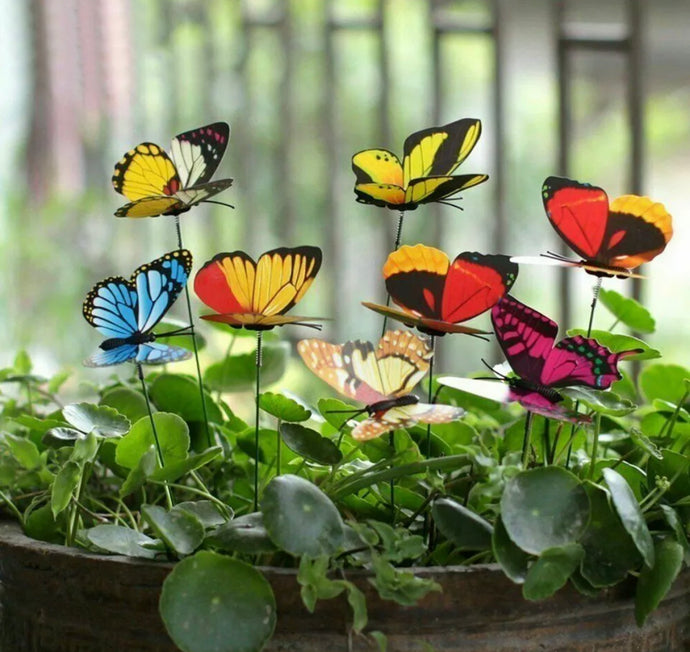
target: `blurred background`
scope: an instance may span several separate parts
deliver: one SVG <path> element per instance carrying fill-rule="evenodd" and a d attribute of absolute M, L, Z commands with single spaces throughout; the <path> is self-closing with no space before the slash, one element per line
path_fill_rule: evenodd
<path fill-rule="evenodd" d="M 177 246 L 172 217 L 127 221 L 112 214 L 124 202 L 109 183 L 114 163 L 137 142 L 153 141 L 167 148 L 173 135 L 221 119 L 231 124 L 230 146 L 215 178 L 234 177 L 234 186 L 217 198 L 237 208 L 203 205 L 182 216 L 182 232 L 198 267 L 218 252 L 243 248 L 255 256 L 275 246 L 318 245 L 324 249 L 324 268 L 297 312 L 332 317 L 322 335 L 333 340 L 379 338 L 382 319 L 359 305 L 361 300 L 386 301 L 380 270 L 393 244 L 397 213 L 355 202 L 350 159 L 360 149 L 383 146 L 402 155 L 403 140 L 414 131 L 466 117 L 481 118 L 484 134 L 459 173 L 489 173 L 490 181 L 463 194 L 463 211 L 426 205 L 406 215 L 402 242 L 434 244 L 453 257 L 462 251 L 532 255 L 558 248 L 557 237 L 545 218 L 540 191 L 545 176 L 563 174 L 604 187 L 611 197 L 630 192 L 647 194 L 664 203 L 674 218 L 675 235 L 666 251 L 643 270 L 648 277 L 634 288 L 631 281 L 605 281 L 604 287 L 639 295 L 657 319 L 657 332 L 648 338 L 671 361 L 690 365 L 686 252 L 690 244 L 686 196 L 690 158 L 690 13 L 687 0 L 135 0 L 0 0 L 0 117 L 0 314 L 4 328 L 1 356 L 9 363 L 20 346 L 28 349 L 44 374 L 63 366 L 77 367 L 102 339 L 81 317 L 81 304 L 91 285 L 111 274 L 130 275 L 135 267 Z M 586 327 L 593 278 L 580 271 L 523 266 L 513 293 L 540 310 L 562 320 L 561 327 Z M 438 341 L 442 370 L 457 373 L 478 369 L 480 355 L 499 358 L 493 349 L 468 338 L 450 336 Z M 225 349 L 224 335 L 209 330 L 208 358 Z M 295 340 L 314 334 L 298 327 L 282 335 Z M 594 327 L 606 328 L 613 320 L 601 310 Z M 472 323 L 488 328 L 488 314 Z M 182 318 L 183 303 L 172 310 Z"/>

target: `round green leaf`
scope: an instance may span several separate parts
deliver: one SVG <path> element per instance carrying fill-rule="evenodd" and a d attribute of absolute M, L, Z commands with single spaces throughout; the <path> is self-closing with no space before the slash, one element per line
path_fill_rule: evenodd
<path fill-rule="evenodd" d="M 562 394 L 574 400 L 580 401 L 593 411 L 606 415 L 613 416 L 622 416 L 632 412 L 637 406 L 627 399 L 622 398 L 610 390 L 606 391 L 593 389 L 588 387 L 578 386 L 576 387 L 570 387 L 559 390 Z"/>
<path fill-rule="evenodd" d="M 544 550 L 537 561 L 530 567 L 523 585 L 523 597 L 529 600 L 540 600 L 549 597 L 564 585 L 573 572 L 577 569 L 584 552 L 581 546 L 575 543 L 571 543 L 563 546 Z"/>
<path fill-rule="evenodd" d="M 338 430 L 351 418 L 358 412 L 359 408 L 353 406 L 338 399 L 328 398 L 318 400 L 317 405 L 319 412 L 328 423 Z"/>
<path fill-rule="evenodd" d="M 632 490 L 624 478 L 612 468 L 605 468 L 602 472 L 610 492 L 613 505 L 625 529 L 629 534 L 641 554 L 646 565 L 650 568 L 654 566 L 654 546 L 652 538 L 641 510 Z"/>
<path fill-rule="evenodd" d="M 594 587 L 604 587 L 611 586 L 623 580 L 629 571 L 638 568 L 641 562 L 641 557 L 635 545 L 610 502 L 607 492 L 593 483 L 587 482 L 584 485 L 590 499 L 591 517 L 581 541 L 585 554 L 581 567 L 582 576 Z"/>
<path fill-rule="evenodd" d="M 281 394 L 269 392 L 264 392 L 259 397 L 259 406 L 264 411 L 283 421 L 290 422 L 299 422 L 308 420 L 311 416 L 311 411 L 305 408 L 297 402 L 290 398 Z"/>
<path fill-rule="evenodd" d="M 183 556 L 191 554 L 203 541 L 205 533 L 204 527 L 197 517 L 184 509 L 167 511 L 162 507 L 155 505 L 144 505 L 141 509 L 142 516 L 156 534 L 156 536 L 164 541 L 168 547 L 175 551 L 178 555 Z"/>
<path fill-rule="evenodd" d="M 300 477 L 290 474 L 273 478 L 266 488 L 261 502 L 264 524 L 272 540 L 282 549 L 296 555 L 305 554 L 314 557 L 333 554 L 341 546 L 343 539 L 343 522 L 334 504 L 321 490 L 310 482 Z"/>
<path fill-rule="evenodd" d="M 321 436 L 318 432 L 300 425 L 291 423 L 281 423 L 280 428 L 280 434 L 285 444 L 295 453 L 308 460 L 324 465 L 333 465 L 339 463 L 343 457 L 342 453 L 334 443 L 329 439 Z"/>
<path fill-rule="evenodd" d="M 650 312 L 637 301 L 632 298 L 626 297 L 615 291 L 602 288 L 599 293 L 599 301 L 622 323 L 627 326 L 633 331 L 641 333 L 653 333 L 655 330 L 655 321 Z"/>
<path fill-rule="evenodd" d="M 148 415 L 145 398 L 141 393 L 132 389 L 125 387 L 116 387 L 103 395 L 99 403 L 104 406 L 109 406 L 115 409 L 121 414 L 128 418 L 131 423 L 134 423 L 143 417 Z"/>
<path fill-rule="evenodd" d="M 256 353 L 248 353 L 225 357 L 223 361 L 210 365 L 204 373 L 204 384 L 213 391 L 230 392 L 238 392 L 251 390 L 255 387 L 256 369 Z M 289 356 L 289 344 L 282 343 L 264 343 L 262 349 L 262 356 L 261 379 L 263 385 L 268 385 L 280 379 L 284 374 Z"/>
<path fill-rule="evenodd" d="M 102 550 L 132 557 L 138 557 L 151 559 L 155 558 L 155 551 L 146 548 L 143 544 L 151 544 L 155 541 L 144 534 L 123 526 L 108 524 L 102 524 L 86 530 L 85 535 L 88 541 Z"/>
<path fill-rule="evenodd" d="M 443 535 L 457 546 L 461 550 L 486 550 L 491 549 L 492 527 L 489 523 L 473 512 L 450 498 L 440 498 L 433 502 L 432 515 L 435 523 Z"/>
<path fill-rule="evenodd" d="M 63 417 L 75 428 L 85 433 L 93 432 L 101 437 L 118 437 L 130 431 L 130 421 L 113 408 L 101 405 L 100 406 L 89 403 L 79 403 L 65 406 L 62 410 Z"/>
<path fill-rule="evenodd" d="M 271 587 L 264 577 L 250 565 L 210 551 L 201 551 L 177 564 L 164 582 L 159 605 L 162 618 L 170 637 L 183 652 L 259 652 L 271 636 L 276 622 L 276 606 Z"/>
<path fill-rule="evenodd" d="M 589 501 L 586 493 L 576 476 L 560 467 L 542 467 L 522 472 L 513 477 L 506 485 L 501 500 L 501 515 L 506 530 L 513 542 L 526 552 L 537 555 L 549 548 L 561 547 L 577 541 L 585 530 L 589 516 Z"/>
<path fill-rule="evenodd" d="M 268 535 L 263 523 L 263 516 L 260 511 L 235 518 L 217 528 L 207 537 L 206 542 L 211 546 L 224 551 L 252 554 L 276 551 L 276 546 Z"/>
<path fill-rule="evenodd" d="M 162 452 L 164 463 L 186 459 L 190 443 L 188 426 L 178 415 L 160 412 L 154 414 L 153 418 Z M 134 469 L 142 455 L 155 443 L 151 421 L 148 416 L 142 418 L 133 425 L 129 433 L 118 442 L 116 453 L 116 460 L 119 465 L 129 469 Z"/>
<path fill-rule="evenodd" d="M 73 444 L 77 440 L 83 439 L 87 436 L 83 432 L 67 427 L 55 427 L 45 432 L 41 440 L 46 446 L 56 447 L 60 447 Z"/>
<path fill-rule="evenodd" d="M 678 365 L 664 364 L 653 364 L 644 368 L 640 374 L 639 381 L 640 388 L 647 401 L 652 402 L 655 398 L 660 398 L 678 405 L 687 388 L 684 381 L 690 377 L 690 370 Z"/>
<path fill-rule="evenodd" d="M 203 408 L 197 382 L 191 378 L 185 376 L 172 374 L 164 374 L 157 377 L 150 386 L 150 397 L 158 409 L 162 411 L 177 414 L 188 422 L 203 422 L 204 418 Z M 205 392 L 205 399 L 206 409 L 209 421 L 216 423 L 221 423 L 223 419 L 221 410 L 211 397 Z"/>
<path fill-rule="evenodd" d="M 218 506 L 213 502 L 209 500 L 200 500 L 196 501 L 184 501 L 175 505 L 175 510 L 184 510 L 193 514 L 201 522 L 205 529 L 209 529 L 220 525 L 226 522 L 226 518 L 220 511 Z"/>
<path fill-rule="evenodd" d="M 667 593 L 681 569 L 683 560 L 683 547 L 678 543 L 669 538 L 659 541 L 656 545 L 654 551 L 655 562 L 652 568 L 643 567 L 637 583 L 635 605 L 635 615 L 638 626 L 642 627 L 648 615 L 656 608 Z"/>
<path fill-rule="evenodd" d="M 660 358 L 662 354 L 658 350 L 651 347 L 641 339 L 628 335 L 613 333 L 601 330 L 593 330 L 588 336 L 594 339 L 600 344 L 608 348 L 615 353 L 626 351 L 638 350 L 638 352 L 625 357 L 625 360 L 646 360 Z M 586 329 L 569 329 L 567 332 L 568 336 L 580 335 L 584 337 L 588 337 Z"/>
<path fill-rule="evenodd" d="M 524 583 L 528 570 L 531 557 L 520 548 L 511 540 L 506 531 L 500 516 L 495 523 L 493 530 L 492 543 L 492 548 L 497 561 L 506 575 L 514 582 L 520 584 Z"/>

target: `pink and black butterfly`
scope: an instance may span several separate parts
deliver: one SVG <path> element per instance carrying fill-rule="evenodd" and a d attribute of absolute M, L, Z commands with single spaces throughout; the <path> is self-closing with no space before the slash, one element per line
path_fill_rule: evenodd
<path fill-rule="evenodd" d="M 504 388 L 501 399 L 497 394 L 489 397 L 505 401 L 517 401 L 530 411 L 550 417 L 571 420 L 579 420 L 576 416 L 559 405 L 563 398 L 557 389 L 572 386 L 584 386 L 599 389 L 608 389 L 612 383 L 621 378 L 617 366 L 619 359 L 642 352 L 638 349 L 615 353 L 600 344 L 594 339 L 581 336 L 567 337 L 555 343 L 558 326 L 552 319 L 507 295 L 492 308 L 491 317 L 497 339 L 510 365 L 517 376 L 508 378 L 508 386 Z M 473 391 L 469 383 L 455 382 L 474 379 L 438 379 L 442 384 L 466 391 Z"/>

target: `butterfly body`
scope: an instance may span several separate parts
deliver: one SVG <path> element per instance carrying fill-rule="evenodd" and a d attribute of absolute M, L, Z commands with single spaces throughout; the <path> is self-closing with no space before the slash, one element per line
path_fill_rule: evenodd
<path fill-rule="evenodd" d="M 403 161 L 387 149 L 370 149 L 361 151 L 353 156 L 352 165 L 356 178 L 354 191 L 358 202 L 365 203 L 400 211 L 415 210 L 419 204 L 448 199 L 462 190 L 479 184 L 488 179 L 488 175 L 476 174 L 453 176 L 452 172 L 462 163 L 472 150 L 481 134 L 481 122 L 474 119 L 462 119 L 440 127 L 434 127 L 413 133 L 405 140 Z"/>
<path fill-rule="evenodd" d="M 567 245 L 582 258 L 579 262 L 551 254 L 550 256 L 564 263 L 584 268 L 588 273 L 601 277 L 615 277 L 623 278 L 634 275 L 631 270 L 652 259 L 664 250 L 673 233 L 671 217 L 662 204 L 644 196 L 624 195 L 610 202 L 606 193 L 602 188 L 565 178 L 549 177 L 544 182 L 542 193 L 545 210 L 548 218 L 554 228 Z"/>
<path fill-rule="evenodd" d="M 169 253 L 136 269 L 129 280 L 122 277 L 110 277 L 96 284 L 86 297 L 83 306 L 83 314 L 86 320 L 107 338 L 99 345 L 101 350 L 85 361 L 85 366 L 108 366 L 130 361 L 147 364 L 162 364 L 188 358 L 192 354 L 185 349 L 156 343 L 153 329 L 163 317 L 184 287 L 192 267 L 192 257 L 189 251 L 181 249 Z"/>
<path fill-rule="evenodd" d="M 124 195 L 130 202 L 116 211 L 115 216 L 135 218 L 163 215 L 179 215 L 189 210 L 192 206 L 221 192 L 232 184 L 232 179 L 210 181 L 223 156 L 229 139 L 230 129 L 226 123 L 218 122 L 177 135 L 172 141 L 170 156 L 155 143 L 144 142 L 127 152 L 115 166 L 112 182 L 116 191 Z"/>
<path fill-rule="evenodd" d="M 278 248 L 264 253 L 256 262 L 243 251 L 221 253 L 205 263 L 195 276 L 194 287 L 196 294 L 204 303 L 218 314 L 202 315 L 203 319 L 227 324 L 232 327 L 254 330 L 265 330 L 288 324 L 298 324 L 309 325 L 313 318 L 285 315 L 303 297 L 320 269 L 322 254 L 320 248 L 309 246 L 293 248 Z"/>
<path fill-rule="evenodd" d="M 345 396 L 367 404 L 365 409 L 369 417 L 357 425 L 351 433 L 354 439 L 361 441 L 372 439 L 397 428 L 405 428 L 419 422 L 428 423 L 445 423 L 459 418 L 463 414 L 462 410 L 453 406 L 421 403 L 410 392 L 428 370 L 432 352 L 428 339 L 422 339 L 409 332 L 401 331 L 387 331 L 381 339 L 376 348 L 371 343 L 358 340 L 336 345 L 316 339 L 303 340 L 298 343 L 298 352 L 310 370 Z"/>

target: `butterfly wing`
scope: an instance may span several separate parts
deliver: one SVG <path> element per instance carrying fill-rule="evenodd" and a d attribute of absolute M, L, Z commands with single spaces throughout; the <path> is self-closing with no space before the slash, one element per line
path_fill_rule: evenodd
<path fill-rule="evenodd" d="M 617 365 L 620 359 L 640 352 L 639 349 L 625 351 L 614 353 L 606 347 L 599 344 L 595 339 L 578 336 L 568 337 L 558 342 L 545 361 L 541 376 L 542 384 L 552 387 L 560 387 L 582 385 L 600 389 L 608 389 L 612 383 L 621 378 Z"/>
<path fill-rule="evenodd" d="M 506 294 L 492 309 L 491 316 L 497 339 L 510 365 L 516 374 L 528 382 L 537 385 L 542 384 L 542 373 L 545 363 L 553 348 L 558 326 L 554 321 Z"/>
<path fill-rule="evenodd" d="M 101 367 L 118 365 L 136 358 L 138 353 L 139 345 L 135 344 L 124 344 L 112 349 L 106 350 L 99 350 L 83 362 L 84 366 L 91 367 Z"/>
<path fill-rule="evenodd" d="M 152 342 L 139 345 L 136 357 L 135 362 L 148 365 L 165 364 L 179 361 L 191 358 L 193 353 L 189 350 L 181 347 L 168 345 L 155 342 Z"/>
<path fill-rule="evenodd" d="M 663 251 L 672 235 L 672 218 L 661 203 L 655 202 L 648 197 L 632 195 L 625 195 L 617 198 L 611 203 L 606 231 L 604 237 L 604 249 L 600 254 L 607 264 L 624 269 L 633 269 L 650 260 Z"/>
<path fill-rule="evenodd" d="M 173 138 L 171 145 L 171 156 L 180 178 L 182 188 L 186 189 L 197 185 L 207 183 L 215 172 L 225 152 L 230 136 L 230 126 L 224 122 L 217 122 L 179 134 Z"/>
<path fill-rule="evenodd" d="M 141 266 L 132 274 L 132 284 L 136 287 L 137 299 L 137 331 L 144 333 L 150 331 L 162 318 L 185 286 L 192 267 L 192 255 L 187 249 L 181 249 L 170 252 L 155 260 Z"/>
<path fill-rule="evenodd" d="M 365 441 L 370 440 L 395 429 L 401 429 L 411 427 L 417 423 L 436 424 L 452 422 L 462 417 L 465 411 L 457 407 L 441 404 L 430 404 L 416 403 L 416 404 L 394 407 L 387 410 L 380 414 L 373 415 L 359 423 L 352 431 L 351 436 L 358 441 Z"/>
<path fill-rule="evenodd" d="M 137 311 L 138 298 L 136 289 L 133 284 L 121 277 L 112 277 L 104 280 L 95 285 L 84 300 L 82 309 L 84 318 L 102 334 L 110 338 L 125 338 L 129 337 L 138 330 Z"/>
<path fill-rule="evenodd" d="M 433 176 L 447 177 L 463 162 L 473 149 L 481 134 L 481 121 L 474 119 L 462 119 L 443 126 L 429 128 L 413 133 L 404 142 L 403 173 L 403 187 L 407 187 L 413 180 Z"/>
<path fill-rule="evenodd" d="M 446 176 L 427 177 L 411 181 L 405 191 L 405 206 L 414 207 L 420 204 L 443 200 L 451 197 L 461 191 L 480 184 L 490 178 L 485 174 L 474 174 L 470 175 Z"/>
<path fill-rule="evenodd" d="M 144 198 L 152 197 L 173 196 L 181 187 L 181 181 L 174 164 L 165 151 L 155 144 L 146 142 L 139 145 L 125 154 L 115 166 L 112 182 L 116 191 L 122 194 L 131 202 Z"/>
<path fill-rule="evenodd" d="M 397 156 L 388 150 L 380 149 L 371 149 L 358 152 L 352 157 L 352 169 L 356 176 L 355 193 L 359 202 L 372 204 L 385 207 L 395 208 L 404 203 L 405 199 L 405 192 L 403 186 L 403 175 L 402 166 Z"/>
<path fill-rule="evenodd" d="M 421 332 L 434 335 L 443 335 L 447 333 L 455 333 L 473 335 L 489 335 L 489 332 L 463 325 L 450 323 L 445 321 L 422 317 L 412 313 L 381 305 L 368 302 L 362 302 L 362 305 L 380 314 L 398 321 L 407 326 L 419 329 Z"/>
<path fill-rule="evenodd" d="M 116 210 L 115 215 L 117 217 L 139 218 L 154 217 L 166 214 L 178 214 L 188 209 L 183 200 L 176 196 L 157 195 L 142 198 L 124 205 Z"/>

